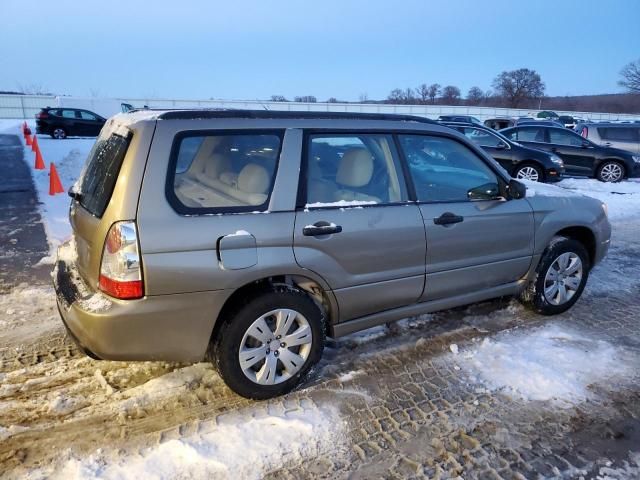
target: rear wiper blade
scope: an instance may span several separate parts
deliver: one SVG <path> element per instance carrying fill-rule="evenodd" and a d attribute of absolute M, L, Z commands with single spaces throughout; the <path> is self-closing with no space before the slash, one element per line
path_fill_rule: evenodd
<path fill-rule="evenodd" d="M 81 193 L 76 191 L 72 186 L 67 192 L 69 196 L 70 197 L 75 200 L 78 201 L 80 201 L 82 197 L 82 195 Z"/>

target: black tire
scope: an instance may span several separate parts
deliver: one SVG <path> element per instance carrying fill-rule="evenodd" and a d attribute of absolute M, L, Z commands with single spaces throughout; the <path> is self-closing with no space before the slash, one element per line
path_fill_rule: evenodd
<path fill-rule="evenodd" d="M 64 139 L 67 137 L 67 133 L 65 129 L 61 127 L 53 127 L 51 130 L 50 136 L 55 139 Z"/>
<path fill-rule="evenodd" d="M 512 177 L 516 179 L 520 179 L 524 177 L 518 178 L 519 173 L 529 168 L 535 170 L 538 180 L 533 181 L 544 182 L 545 180 L 545 175 L 543 170 L 541 166 L 535 163 L 531 162 L 523 162 L 514 169 Z"/>
<path fill-rule="evenodd" d="M 597 169 L 596 173 L 596 177 L 599 181 L 611 183 L 615 183 L 619 182 L 625 178 L 626 174 L 626 170 L 625 166 L 621 163 L 617 161 L 613 160 L 606 160 L 601 163 Z M 614 179 L 610 179 L 612 178 L 606 173 L 613 167 L 614 171 L 616 166 L 618 167 L 620 173 L 618 177 Z"/>
<path fill-rule="evenodd" d="M 583 244 L 575 240 L 560 236 L 556 236 L 552 240 L 546 250 L 544 251 L 536 270 L 534 278 L 520 296 L 520 301 L 524 304 L 538 313 L 545 315 L 554 315 L 559 314 L 571 308 L 580 297 L 584 289 L 589 275 L 590 267 L 589 256 Z M 561 255 L 567 253 L 572 253 L 578 256 L 582 264 L 582 275 L 578 287 L 570 298 L 564 303 L 557 305 L 552 304 L 547 298 L 544 292 L 546 275 L 552 265 Z"/>
<path fill-rule="evenodd" d="M 310 370 L 321 358 L 325 341 L 325 320 L 323 312 L 309 296 L 298 290 L 272 291 L 262 293 L 231 311 L 226 317 L 218 320 L 224 322 L 210 345 L 214 365 L 228 387 L 241 396 L 253 399 L 266 399 L 282 395 L 291 391 L 303 380 Z M 240 366 L 239 353 L 243 337 L 255 320 L 275 309 L 290 309 L 300 313 L 307 321 L 312 331 L 312 340 L 308 356 L 300 371 L 280 383 L 269 385 L 256 383 L 247 377 Z M 282 363 L 277 364 L 282 367 Z"/>

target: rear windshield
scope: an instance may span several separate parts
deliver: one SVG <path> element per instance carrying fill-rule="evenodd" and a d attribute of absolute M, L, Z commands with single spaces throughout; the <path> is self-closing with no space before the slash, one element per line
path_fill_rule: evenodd
<path fill-rule="evenodd" d="M 102 217 L 110 199 L 123 161 L 131 139 L 131 134 L 123 135 L 113 133 L 105 138 L 99 137 L 90 152 L 77 189 L 80 204 L 92 214 L 98 217 Z"/>

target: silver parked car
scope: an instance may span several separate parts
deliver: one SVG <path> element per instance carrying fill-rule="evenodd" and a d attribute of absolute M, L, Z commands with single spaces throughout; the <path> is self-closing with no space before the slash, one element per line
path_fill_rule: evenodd
<path fill-rule="evenodd" d="M 640 123 L 580 123 L 575 126 L 575 131 L 585 138 L 597 144 L 616 148 L 629 151 L 636 154 L 640 154 Z"/>
<path fill-rule="evenodd" d="M 418 117 L 356 114 L 249 111 L 139 111 L 110 118 L 97 141 L 72 195 L 70 218 L 75 237 L 60 248 L 54 275 L 60 313 L 70 333 L 87 354 L 99 359 L 196 361 L 211 358 L 227 385 L 242 396 L 265 399 L 292 390 L 321 357 L 326 335 L 336 337 L 395 320 L 506 295 L 516 295 L 541 314 L 557 314 L 571 307 L 580 297 L 592 267 L 606 255 L 611 229 L 602 202 L 536 183 L 525 185 L 511 178 L 490 156 L 457 131 Z"/>

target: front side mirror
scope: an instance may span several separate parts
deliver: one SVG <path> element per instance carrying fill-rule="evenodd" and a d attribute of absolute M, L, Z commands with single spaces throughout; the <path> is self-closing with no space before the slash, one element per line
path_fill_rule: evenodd
<path fill-rule="evenodd" d="M 500 149 L 506 149 L 507 147 L 507 145 L 503 142 L 501 142 L 497 144 L 495 148 Z"/>
<path fill-rule="evenodd" d="M 487 183 L 468 190 L 467 195 L 469 200 L 492 200 L 500 197 L 499 185 L 496 183 Z"/>
<path fill-rule="evenodd" d="M 526 197 L 526 186 L 522 183 L 514 179 L 510 179 L 508 186 L 508 193 L 510 199 L 521 199 Z"/>
<path fill-rule="evenodd" d="M 587 141 L 583 141 L 582 144 L 582 148 L 592 148 L 592 147 L 591 143 Z"/>

